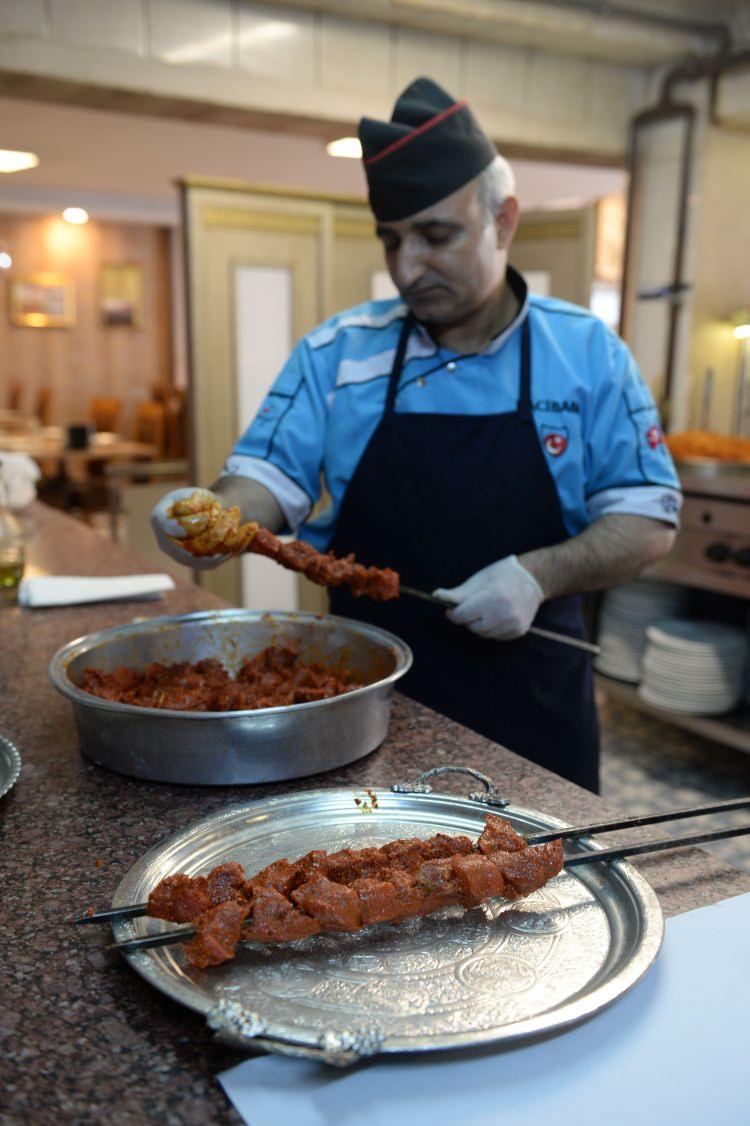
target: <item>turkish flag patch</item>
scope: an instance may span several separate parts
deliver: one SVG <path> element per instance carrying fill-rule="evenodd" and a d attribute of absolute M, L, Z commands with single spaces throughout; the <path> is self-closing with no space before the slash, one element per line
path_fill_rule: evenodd
<path fill-rule="evenodd" d="M 659 425 L 653 424 L 646 430 L 646 440 L 649 446 L 652 450 L 658 447 L 664 440 L 664 434 Z"/>
<path fill-rule="evenodd" d="M 542 440 L 545 449 L 548 454 L 553 457 L 560 457 L 565 451 L 568 444 L 568 435 L 567 428 L 563 427 L 554 428 L 545 427 L 543 431 Z"/>

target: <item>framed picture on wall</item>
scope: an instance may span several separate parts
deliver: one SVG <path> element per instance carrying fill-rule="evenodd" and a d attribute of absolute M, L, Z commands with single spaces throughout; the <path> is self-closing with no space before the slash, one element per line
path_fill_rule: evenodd
<path fill-rule="evenodd" d="M 47 328 L 71 327 L 75 323 L 76 317 L 74 284 L 70 279 L 62 275 L 51 273 L 38 273 L 23 279 L 11 280 L 9 284 L 9 311 L 11 323 L 21 326 Z"/>
<path fill-rule="evenodd" d="M 141 266 L 133 263 L 102 264 L 100 280 L 100 309 L 102 324 L 110 326 L 140 327 L 143 318 L 142 277 Z"/>

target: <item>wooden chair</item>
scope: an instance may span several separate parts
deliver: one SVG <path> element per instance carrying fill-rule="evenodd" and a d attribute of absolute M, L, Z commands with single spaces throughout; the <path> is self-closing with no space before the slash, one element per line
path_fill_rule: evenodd
<path fill-rule="evenodd" d="M 89 411 L 89 416 L 98 432 L 116 432 L 121 408 L 121 401 L 118 397 L 108 396 L 95 396 L 90 400 Z"/>
<path fill-rule="evenodd" d="M 165 455 L 169 458 L 181 459 L 187 457 L 187 432 L 186 403 L 185 393 L 181 391 L 175 391 L 167 400 L 165 404 Z"/>
<path fill-rule="evenodd" d="M 22 392 L 22 384 L 18 381 L 12 381 L 9 386 L 7 403 L 8 409 L 15 411 L 20 411 L 21 409 L 23 395 Z"/>
<path fill-rule="evenodd" d="M 136 419 L 134 436 L 136 441 L 147 443 L 156 447 L 157 457 L 164 457 L 165 445 L 165 408 L 163 404 L 158 402 L 147 401 L 138 405 L 136 412 Z"/>
<path fill-rule="evenodd" d="M 52 417 L 52 390 L 48 387 L 44 386 L 39 389 L 37 394 L 35 414 L 42 426 L 47 426 L 51 425 Z"/>

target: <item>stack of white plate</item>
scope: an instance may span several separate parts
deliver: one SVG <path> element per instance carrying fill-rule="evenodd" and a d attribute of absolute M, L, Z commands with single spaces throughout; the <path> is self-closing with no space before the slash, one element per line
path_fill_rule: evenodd
<path fill-rule="evenodd" d="M 684 607 L 685 589 L 677 585 L 647 580 L 636 580 L 620 586 L 606 593 L 602 601 L 598 638 L 601 653 L 594 661 L 595 668 L 606 675 L 635 683 L 641 679 L 640 665 L 646 643 L 646 628 L 659 619 L 674 617 Z"/>
<path fill-rule="evenodd" d="M 642 680 L 638 690 L 639 695 L 649 703 L 676 711 L 700 715 L 712 715 L 730 711 L 741 700 L 746 658 L 746 642 L 743 630 L 721 623 L 676 618 L 660 622 L 647 629 L 647 645 L 642 664 Z"/>

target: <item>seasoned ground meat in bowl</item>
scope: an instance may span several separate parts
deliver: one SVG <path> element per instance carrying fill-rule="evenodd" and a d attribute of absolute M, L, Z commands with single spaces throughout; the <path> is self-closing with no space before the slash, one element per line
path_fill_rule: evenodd
<path fill-rule="evenodd" d="M 411 651 L 399 638 L 377 627 L 330 615 L 234 610 L 218 610 L 148 620 L 91 634 L 68 644 L 50 662 L 51 683 L 73 703 L 82 752 L 99 764 L 121 772 L 158 781 L 213 784 L 271 781 L 322 772 L 351 762 L 377 748 L 386 735 L 394 684 L 411 666 Z M 170 689 L 164 684 L 173 666 L 181 666 Z"/>

